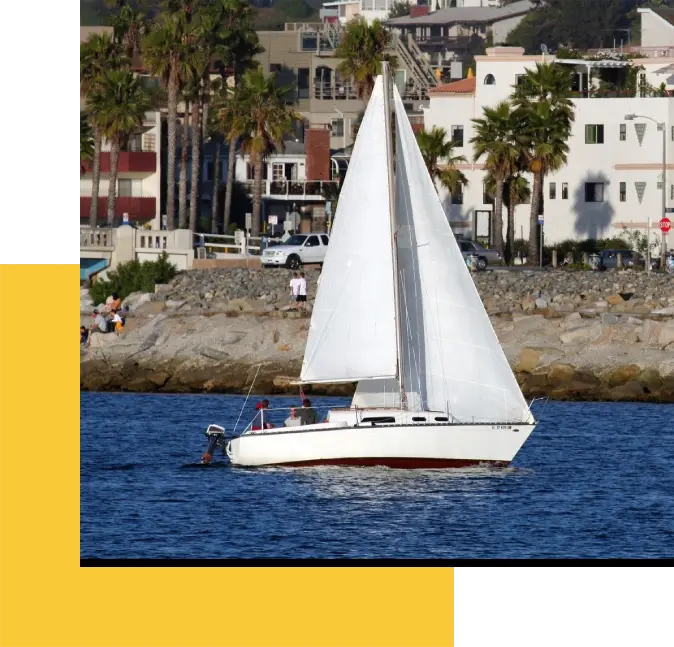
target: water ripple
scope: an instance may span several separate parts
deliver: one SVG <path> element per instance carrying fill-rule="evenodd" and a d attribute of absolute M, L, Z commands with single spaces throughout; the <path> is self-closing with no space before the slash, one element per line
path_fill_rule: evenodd
<path fill-rule="evenodd" d="M 277 557 L 376 558 L 670 557 L 674 530 L 674 409 L 672 405 L 552 402 L 537 412 L 543 420 L 512 465 L 506 468 L 476 467 L 463 469 L 406 471 L 383 468 L 345 468 L 333 467 L 246 469 L 231 467 L 220 455 L 210 469 L 192 469 L 205 449 L 204 429 L 211 421 L 231 427 L 245 399 L 238 396 L 81 393 L 81 557 L 191 558 Z M 316 407 L 343 405 L 342 399 L 314 398 Z M 295 398 L 271 397 L 273 407 L 297 404 Z M 118 416 L 118 425 L 101 424 L 101 420 Z M 242 419 L 252 416 L 254 402 L 250 401 Z"/>

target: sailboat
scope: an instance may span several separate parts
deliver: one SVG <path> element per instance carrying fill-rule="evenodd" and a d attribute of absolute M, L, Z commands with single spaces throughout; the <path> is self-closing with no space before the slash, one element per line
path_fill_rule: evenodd
<path fill-rule="evenodd" d="M 443 468 L 510 463 L 537 424 L 503 352 L 447 220 L 433 182 L 427 170 L 397 88 L 389 83 L 390 71 L 385 63 L 382 76 L 378 76 L 361 125 L 343 186 L 314 305 L 299 384 L 358 382 L 350 407 L 331 409 L 322 423 L 255 431 L 250 427 L 225 445 L 232 464 L 247 466 L 355 465 L 406 468 Z"/>

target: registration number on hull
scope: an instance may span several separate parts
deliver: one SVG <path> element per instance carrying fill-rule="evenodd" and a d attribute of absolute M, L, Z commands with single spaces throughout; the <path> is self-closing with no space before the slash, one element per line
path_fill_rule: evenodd
<path fill-rule="evenodd" d="M 512 425 L 494 425 L 493 424 L 492 429 L 499 430 L 508 430 L 512 429 Z"/>

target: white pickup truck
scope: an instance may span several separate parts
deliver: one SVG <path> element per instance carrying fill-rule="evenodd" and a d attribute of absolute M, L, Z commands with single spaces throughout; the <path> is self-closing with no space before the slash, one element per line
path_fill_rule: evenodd
<path fill-rule="evenodd" d="M 329 242 L 329 235 L 324 233 L 311 233 L 307 234 L 296 234 L 292 236 L 283 244 L 271 246 L 264 250 L 261 257 L 262 267 L 283 266 L 290 269 L 298 269 L 302 264 L 323 263 Z"/>

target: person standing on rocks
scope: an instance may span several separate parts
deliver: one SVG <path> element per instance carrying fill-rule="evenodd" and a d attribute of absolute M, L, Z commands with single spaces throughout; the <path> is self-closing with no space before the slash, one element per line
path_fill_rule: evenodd
<path fill-rule="evenodd" d="M 301 272 L 298 280 L 299 282 L 298 296 L 297 300 L 301 309 L 306 311 L 307 291 L 307 283 L 304 272 Z"/>
<path fill-rule="evenodd" d="M 291 309 L 297 309 L 299 300 L 298 298 L 300 289 L 300 279 L 297 272 L 293 272 L 292 277 L 289 284 L 291 292 Z"/>

